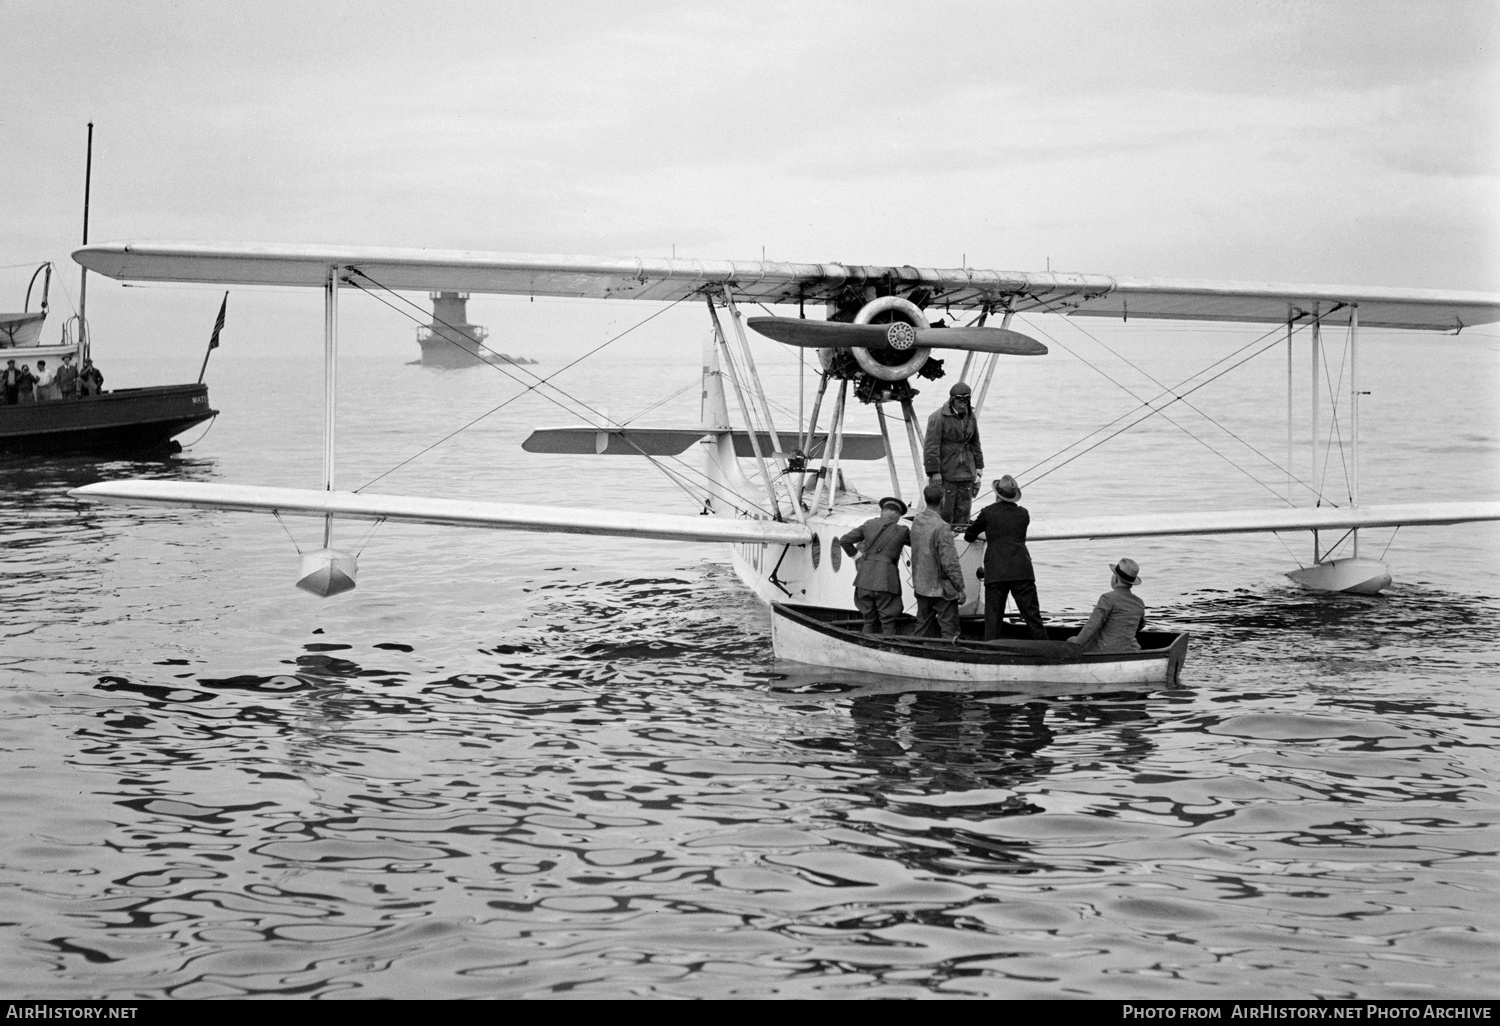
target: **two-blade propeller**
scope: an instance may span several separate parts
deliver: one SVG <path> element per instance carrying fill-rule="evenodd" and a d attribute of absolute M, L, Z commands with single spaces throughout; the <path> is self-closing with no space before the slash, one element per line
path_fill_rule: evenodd
<path fill-rule="evenodd" d="M 777 317 L 751 317 L 745 322 L 755 331 L 778 342 L 808 348 L 862 348 L 872 350 L 906 351 L 915 348 L 936 348 L 1020 356 L 1046 355 L 1048 350 L 1045 345 L 1023 334 L 1007 329 L 987 327 L 916 327 L 901 321 L 885 324 L 862 324 Z"/>

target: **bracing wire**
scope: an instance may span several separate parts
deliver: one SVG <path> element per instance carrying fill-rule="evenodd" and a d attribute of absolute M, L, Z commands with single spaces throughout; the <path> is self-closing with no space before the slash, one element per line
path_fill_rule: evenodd
<path fill-rule="evenodd" d="M 539 389 L 545 386 L 604 421 L 604 414 L 551 383 L 554 378 L 680 303 L 679 298 L 611 338 L 545 378 L 527 370 L 522 372 L 537 380 L 509 399 L 457 429 L 367 482 L 354 491 L 359 492 L 413 461 L 533 390 L 537 390 L 537 394 L 570 413 L 576 413 L 559 400 Z M 703 497 L 687 484 L 685 478 L 701 477 L 707 486 L 699 485 L 708 496 L 722 499 L 733 506 L 746 507 L 771 516 L 771 511 L 739 494 L 716 495 L 711 478 L 700 469 L 691 467 L 676 457 L 670 458 L 682 468 L 675 472 L 669 469 L 656 457 L 647 453 L 627 435 L 620 435 L 621 439 L 633 448 L 697 504 L 704 505 Z M 363 272 L 357 272 L 381 290 L 390 294 L 425 315 L 421 307 L 390 289 Z M 351 280 L 350 284 L 394 311 L 415 320 L 377 294 Z M 521 385 L 526 383 L 499 365 L 489 364 Z M 676 394 L 692 388 L 691 383 Z M 440 326 L 457 329 L 440 321 Z"/>
<path fill-rule="evenodd" d="M 1195 372 L 1183 380 L 1178 385 L 1170 389 L 1162 384 L 1141 368 L 1120 354 L 1088 332 L 1080 326 L 1074 326 L 1088 338 L 1103 346 L 1108 351 L 1129 365 L 1138 372 L 1146 377 L 1163 390 L 1163 391 L 1154 396 L 1150 399 L 1143 399 L 1132 389 L 1116 380 L 1110 374 L 1087 359 L 1074 352 L 1070 347 L 1057 339 L 1039 327 L 1037 330 L 1048 339 L 1061 347 L 1090 369 L 1105 378 L 1132 398 L 1138 400 L 1143 407 L 1151 408 L 1152 412 L 1143 417 L 1132 422 L 1120 431 L 1116 431 L 1094 444 L 1061 463 L 1051 468 L 1034 478 L 1029 478 L 1029 480 L 1041 480 L 1041 478 L 1061 468 L 1074 460 L 1099 447 L 1131 428 L 1148 419 L 1156 414 L 1161 413 L 1176 402 L 1181 402 L 1200 416 L 1232 438 L 1240 443 L 1248 449 L 1283 473 L 1286 474 L 1286 468 L 1284 468 L 1274 459 L 1262 452 L 1235 432 L 1223 425 L 1190 402 L 1187 402 L 1187 396 L 1206 386 L 1213 381 L 1217 380 L 1234 369 L 1238 368 L 1263 353 L 1280 344 L 1280 338 L 1276 339 L 1272 344 L 1258 351 L 1246 359 L 1232 365 L 1222 371 L 1213 377 L 1208 378 L 1185 392 L 1178 393 L 1184 386 L 1202 375 L 1207 374 L 1222 363 L 1225 363 L 1247 350 L 1271 337 L 1272 332 L 1268 332 L 1258 338 L 1254 339 L 1226 356 L 1222 357 L 1199 371 Z M 1257 484 L 1270 492 L 1283 502 L 1290 502 L 1290 500 L 1264 481 L 1242 466 L 1237 462 L 1201 438 L 1190 429 L 1163 413 L 1164 418 L 1171 425 L 1189 437 L 1194 441 L 1207 449 L 1216 456 L 1249 478 Z M 1128 411 L 1105 425 L 1101 428 L 1095 429 L 1087 435 L 1079 440 L 1075 441 L 1052 455 L 1040 460 L 1032 466 L 1028 466 L 1021 474 L 1027 474 L 1040 466 L 1042 466 L 1071 449 L 1084 443 L 1102 432 L 1107 431 L 1114 426 L 1131 416 L 1135 413 L 1139 413 L 1139 408 L 1135 411 Z M 1155 408 L 1153 404 L 1168 395 L 1173 395 L 1173 400 Z M 1293 475 L 1293 480 L 1297 481 L 1309 490 L 1314 490 L 1312 486 L 1305 481 L 1300 480 Z M 1274 333 L 1280 333 L 1280 326 L 1278 326 Z M 1046 308 L 1045 312 L 1056 312 Z"/>
<path fill-rule="evenodd" d="M 459 434 L 514 402 L 528 393 L 546 385 L 583 407 L 600 416 L 599 412 L 568 395 L 556 386 L 551 384 L 551 380 L 576 365 L 671 309 L 683 300 L 679 299 L 656 311 L 640 321 L 602 343 L 545 378 L 526 372 L 537 379 L 535 383 L 528 385 L 519 392 L 494 407 L 451 432 L 357 488 L 354 492 L 359 492 L 424 455 Z M 539 395 L 571 413 L 563 403 L 544 392 L 538 391 Z M 362 272 L 357 272 L 371 281 L 384 291 L 394 293 Z M 506 372 L 504 372 L 519 383 L 525 383 Z M 362 291 L 369 292 L 356 284 Z"/>
<path fill-rule="evenodd" d="M 1287 468 L 1282 466 L 1277 460 L 1263 452 L 1247 440 L 1192 403 L 1183 399 L 1184 405 L 1248 449 L 1272 467 L 1280 475 L 1284 474 L 1291 480 L 1315 495 L 1319 493 L 1314 487 L 1298 478 Z M 1257 477 L 1224 453 L 1215 448 L 1184 425 L 1170 417 L 1164 415 L 1164 419 L 1253 481 L 1258 485 L 1289 505 L 1294 505 L 1291 500 Z M 1147 371 L 1078 324 L 1069 321 L 1083 335 L 1100 346 L 1166 392 L 1171 390 Z M 1108 373 L 1083 358 L 1066 345 L 1039 327 L 1035 327 L 1037 331 L 1045 336 L 1134 398 L 1140 400 L 1140 396 L 1127 386 L 1111 377 Z M 1269 336 L 1269 332 L 1248 345 L 1253 345 L 1261 339 Z M 1044 460 L 1023 472 L 1024 473 L 1048 461 Z M 1193 380 L 1191 376 L 1185 381 Z M 1142 402 L 1148 403 L 1154 400 Z"/>
<path fill-rule="evenodd" d="M 287 534 L 293 545 L 296 552 L 301 555 L 302 551 L 294 536 L 285 523 L 281 515 L 279 510 L 272 509 L 273 516 L 282 527 Z"/>
<path fill-rule="evenodd" d="M 1172 399 L 1161 406 L 1157 407 L 1149 405 L 1161 396 L 1158 396 L 1149 401 L 1141 403 L 1142 405 L 1148 407 L 1149 411 L 1123 427 L 1084 449 L 1033 478 L 1028 479 L 1027 484 L 1040 480 L 1121 434 L 1142 423 L 1146 420 L 1161 413 L 1175 403 L 1182 400 L 1187 396 L 1202 388 L 1235 369 L 1281 343 L 1279 337 L 1267 345 L 1244 359 L 1237 362 L 1180 394 L 1173 394 Z M 1122 419 L 1137 411 L 1131 411 L 1102 428 L 1090 433 L 1086 438 L 1096 434 Z M 1034 465 L 1029 470 L 1044 463 L 1072 447 L 1068 446 L 1053 456 Z M 1267 336 L 1261 336 L 1256 342 L 1262 341 Z M 1249 346 L 1248 345 L 1236 351 L 1236 354 Z M 1199 375 L 1195 374 L 1185 380 L 1189 380 Z M 1219 360 L 1214 366 L 1225 361 Z M 1074 445 L 1080 444 L 1075 442 Z"/>

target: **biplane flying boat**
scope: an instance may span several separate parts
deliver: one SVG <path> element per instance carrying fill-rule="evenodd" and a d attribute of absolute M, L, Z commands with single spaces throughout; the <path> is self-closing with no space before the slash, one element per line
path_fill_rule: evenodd
<path fill-rule="evenodd" d="M 1017 314 L 1259 323 L 1286 328 L 1290 432 L 1291 336 L 1306 330 L 1313 345 L 1314 446 L 1316 452 L 1319 332 L 1331 324 L 1347 330 L 1351 362 L 1349 404 L 1355 447 L 1351 502 L 1287 508 L 1088 516 L 1033 523 L 1030 541 L 1305 531 L 1312 537 L 1313 563 L 1288 575 L 1308 589 L 1375 593 L 1392 580 L 1384 563 L 1358 554 L 1358 531 L 1368 528 L 1450 524 L 1500 519 L 1500 501 L 1361 506 L 1357 500 L 1358 381 L 1354 345 L 1361 326 L 1445 332 L 1500 320 L 1500 295 L 1452 291 L 1119 278 L 1092 274 L 772 262 L 609 258 L 452 251 L 237 244 L 119 243 L 84 246 L 73 255 L 87 269 L 124 281 L 320 287 L 325 293 L 325 419 L 323 488 L 305 489 L 136 479 L 91 484 L 71 494 L 92 500 L 323 517 L 324 547 L 304 556 L 298 586 L 325 597 L 355 587 L 355 556 L 334 546 L 333 523 L 345 519 L 730 543 L 738 576 L 764 600 L 831 609 L 852 608 L 853 561 L 844 561 L 836 539 L 878 512 L 875 501 L 845 481 L 843 466 L 849 460 L 885 460 L 892 494 L 904 492 L 896 470 L 910 453 L 918 494 L 905 496 L 915 510 L 922 502 L 922 427 L 913 408 L 911 378 L 944 376 L 935 350 L 964 354 L 956 379 L 972 382 L 975 413 L 981 413 L 999 360 L 1046 354 L 1047 346 L 1009 327 Z M 536 430 L 523 445 L 532 452 L 677 456 L 697 445 L 703 456 L 702 476 L 679 481 L 700 506 L 700 515 L 671 515 L 360 493 L 336 489 L 334 398 L 337 368 L 339 294 L 347 289 L 424 290 L 649 302 L 702 301 L 712 330 L 703 351 L 700 423 L 678 428 L 636 428 L 609 422 Z M 751 352 L 747 329 L 786 344 L 818 350 L 822 371 L 809 418 L 795 425 L 776 424 Z M 742 316 L 745 304 L 799 308 L 823 304 L 825 318 Z M 844 430 L 853 403 L 873 404 L 879 433 Z M 966 577 L 978 575 L 984 546 L 959 542 Z M 978 609 L 983 589 L 975 587 L 964 613 Z M 967 325 L 945 323 L 954 314 L 973 316 Z M 1334 545 L 1323 544 L 1329 532 L 1342 532 Z M 730 416 L 732 394 L 742 427 Z"/>

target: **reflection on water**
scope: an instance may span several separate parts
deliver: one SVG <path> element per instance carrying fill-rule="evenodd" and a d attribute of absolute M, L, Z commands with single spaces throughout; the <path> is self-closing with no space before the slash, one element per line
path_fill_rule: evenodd
<path fill-rule="evenodd" d="M 4 745 L 9 773 L 3 897 L 6 977 L 29 996 L 813 995 L 817 994 L 1439 996 L 1492 992 L 1500 942 L 1485 906 L 1494 840 L 1492 783 L 1475 772 L 1474 753 L 1494 741 L 1494 708 L 1437 679 L 1418 682 L 1370 654 L 1374 635 L 1404 647 L 1406 611 L 1347 617 L 1343 605 L 1211 596 L 1170 613 L 1199 631 L 1186 688 L 1070 699 L 1010 691 L 787 687 L 786 674 L 769 671 L 768 636 L 755 608 L 717 571 L 540 587 L 521 629 L 482 641 L 462 667 L 438 667 L 409 639 L 327 631 L 263 670 L 216 677 L 172 655 L 51 693 L 13 692 Z M 1429 595 L 1422 610 L 1469 631 L 1449 660 L 1484 661 L 1497 632 L 1467 604 Z"/>

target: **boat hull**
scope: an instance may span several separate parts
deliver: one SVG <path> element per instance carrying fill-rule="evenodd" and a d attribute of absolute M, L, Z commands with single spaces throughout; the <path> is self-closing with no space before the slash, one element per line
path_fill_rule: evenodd
<path fill-rule="evenodd" d="M 0 450 L 12 453 L 103 452 L 163 448 L 169 446 L 176 435 L 218 414 L 209 405 L 206 384 L 187 384 L 116 390 L 95 396 L 0 406 Z"/>
<path fill-rule="evenodd" d="M 1076 655 L 1064 640 L 1077 628 L 1049 628 L 1049 641 L 1031 641 L 1021 629 L 1008 626 L 1007 635 L 992 643 L 982 642 L 983 617 L 963 617 L 964 636 L 956 642 L 909 637 L 866 636 L 858 632 L 858 621 L 846 611 L 773 603 L 772 638 L 777 658 L 847 670 L 918 679 L 986 683 L 1038 683 L 1080 685 L 1094 689 L 1133 685 L 1168 685 L 1176 683 L 1187 653 L 1188 635 L 1181 633 L 1141 632 L 1142 652 Z"/>

